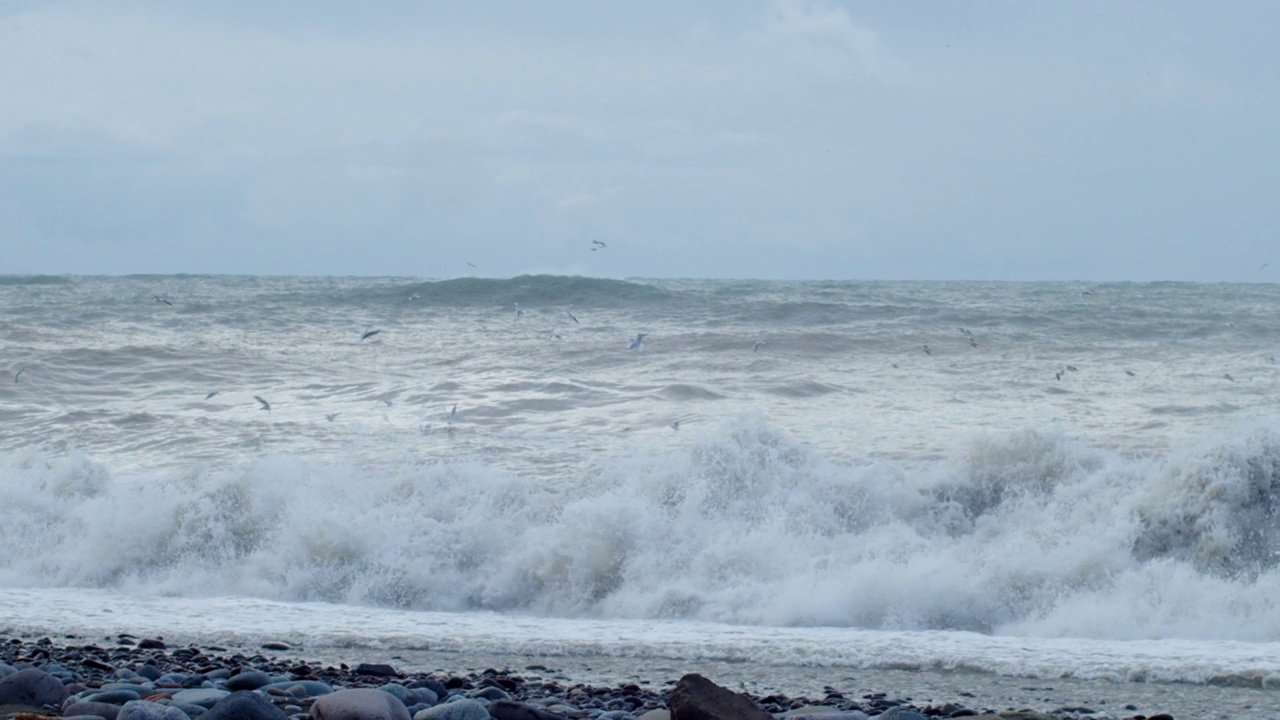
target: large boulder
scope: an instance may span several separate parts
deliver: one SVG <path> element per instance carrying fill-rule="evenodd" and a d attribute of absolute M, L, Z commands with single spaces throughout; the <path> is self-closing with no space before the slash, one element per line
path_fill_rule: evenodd
<path fill-rule="evenodd" d="M 750 698 L 717 685 L 699 674 L 691 673 L 682 677 L 673 691 L 668 702 L 672 720 L 774 720 L 772 715 L 760 708 Z"/>
<path fill-rule="evenodd" d="M 405 705 L 393 695 L 382 690 L 372 688 L 343 689 L 322 696 L 313 703 L 309 716 L 314 720 L 412 720 Z"/>
<path fill-rule="evenodd" d="M 35 668 L 27 668 L 13 673 L 0 679 L 0 705 L 21 705 L 36 706 L 59 705 L 68 697 L 69 693 L 63 683 L 54 676 Z"/>
<path fill-rule="evenodd" d="M 285 713 L 262 695 L 251 691 L 240 691 L 231 694 L 218 701 L 208 710 L 200 715 L 200 720 L 286 720 Z"/>

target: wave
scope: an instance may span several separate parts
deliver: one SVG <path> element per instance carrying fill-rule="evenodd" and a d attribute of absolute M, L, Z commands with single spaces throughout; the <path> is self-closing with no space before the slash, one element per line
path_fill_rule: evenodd
<path fill-rule="evenodd" d="M 514 302 L 533 308 L 546 305 L 600 308 L 616 308 L 648 303 L 660 303 L 678 298 L 680 293 L 641 282 L 576 276 L 539 275 L 524 275 L 510 278 L 480 278 L 470 277 L 424 282 L 411 282 L 391 288 L 357 291 L 359 296 L 371 295 L 379 299 L 408 297 L 416 294 L 422 305 L 452 307 L 501 306 L 512 307 Z"/>
<path fill-rule="evenodd" d="M 0 286 L 20 286 L 43 285 L 62 285 L 71 284 L 73 281 L 71 277 L 59 275 L 0 275 Z"/>
<path fill-rule="evenodd" d="M 758 417 L 744 417 L 705 435 L 684 452 L 653 451 L 603 461 L 591 472 L 555 488 L 478 462 L 445 460 L 377 469 L 292 456 L 266 456 L 235 468 L 192 467 L 181 473 L 119 477 L 79 451 L 52 456 L 29 449 L 0 457 L 0 501 L 7 509 L 1 532 L 0 580 L 8 587 L 94 587 L 184 596 L 213 594 L 435 610 L 490 610 L 567 617 L 688 619 L 773 626 L 834 626 L 894 630 L 960 630 L 1047 637 L 1280 640 L 1273 599 L 1280 589 L 1280 432 L 1266 425 L 1242 431 L 1201 449 L 1158 459 L 1133 459 L 1085 446 L 1052 432 L 1030 431 L 981 437 L 942 462 L 916 469 L 886 463 L 851 465 L 830 461 Z"/>

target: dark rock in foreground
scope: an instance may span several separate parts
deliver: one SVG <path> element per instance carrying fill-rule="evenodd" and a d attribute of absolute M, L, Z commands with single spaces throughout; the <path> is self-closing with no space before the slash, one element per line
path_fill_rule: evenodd
<path fill-rule="evenodd" d="M 758 707 L 752 700 L 713 683 L 699 674 L 691 673 L 682 677 L 670 697 L 669 704 L 672 720 L 773 720 L 773 716 Z"/>

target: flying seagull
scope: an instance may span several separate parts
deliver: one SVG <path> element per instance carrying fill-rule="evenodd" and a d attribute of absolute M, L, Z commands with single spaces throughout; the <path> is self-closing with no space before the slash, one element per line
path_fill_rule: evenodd
<path fill-rule="evenodd" d="M 1232 382 L 1236 382 L 1230 373 L 1224 373 L 1223 377 L 1228 380 Z"/>
<path fill-rule="evenodd" d="M 753 352 L 758 352 L 760 348 L 765 347 L 768 343 L 765 341 L 755 341 L 753 348 Z"/>
<path fill-rule="evenodd" d="M 371 337 L 380 333 L 382 331 L 379 329 L 374 329 L 365 332 L 361 335 L 360 340 L 362 342 L 367 339 Z"/>
<path fill-rule="evenodd" d="M 1056 380 L 1060 381 L 1065 371 L 1059 370 L 1055 373 Z"/>
<path fill-rule="evenodd" d="M 206 394 L 205 400 L 209 400 L 218 395 L 220 391 L 215 390 L 210 392 Z"/>
<path fill-rule="evenodd" d="M 419 299 L 420 299 L 420 294 L 415 292 L 410 296 L 409 300 L 411 301 L 415 301 Z"/>
<path fill-rule="evenodd" d="M 446 418 L 446 424 L 452 424 L 456 418 L 457 414 L 457 404 L 455 403 Z"/>
<path fill-rule="evenodd" d="M 474 263 L 468 261 L 467 264 L 467 265 L 473 269 L 478 269 L 476 265 L 472 264 Z"/>
<path fill-rule="evenodd" d="M 627 349 L 639 351 L 644 349 L 644 339 L 647 335 L 647 333 L 638 333 L 635 339 L 631 341 Z"/>
<path fill-rule="evenodd" d="M 972 337 L 972 332 L 963 327 L 958 327 L 959 331 L 964 335 Z"/>
<path fill-rule="evenodd" d="M 1068 371 L 1073 372 L 1077 372 L 1078 368 L 1072 365 L 1066 365 L 1065 368 Z"/>
<path fill-rule="evenodd" d="M 518 302 L 514 304 L 514 313 L 516 318 L 523 317 L 524 311 L 520 306 Z"/>
<path fill-rule="evenodd" d="M 158 302 L 161 302 L 169 306 L 172 306 L 172 303 L 166 299 L 160 296 L 156 295 L 155 298 Z"/>
<path fill-rule="evenodd" d="M 605 248 L 608 246 L 603 241 L 597 240 L 592 240 L 593 250 L 601 248 Z"/>
<path fill-rule="evenodd" d="M 25 370 L 25 368 L 20 368 L 16 373 L 14 377 L 14 382 L 16 383 L 18 382 L 20 377 L 23 373 Z"/>
<path fill-rule="evenodd" d="M 271 406 L 269 402 L 260 396 L 253 396 L 256 401 L 260 403 L 262 407 L 259 409 L 271 412 Z"/>
<path fill-rule="evenodd" d="M 578 320 L 573 314 L 572 312 L 566 310 L 566 314 L 576 323 L 574 324 L 580 324 Z"/>
<path fill-rule="evenodd" d="M 968 341 L 971 347 L 976 348 L 977 344 L 975 338 L 969 335 L 968 340 Z"/>
<path fill-rule="evenodd" d="M 329 422 L 333 422 L 341 413 L 332 413 L 330 414 L 325 414 L 326 420 Z"/>
<path fill-rule="evenodd" d="M 927 344 L 923 345 L 922 344 L 922 349 L 926 354 L 931 356 L 932 355 L 932 351 L 930 349 Z"/>
<path fill-rule="evenodd" d="M 1131 370 L 1127 370 L 1124 371 L 1128 376 L 1132 377 L 1136 377 L 1136 373 L 1135 373 Z"/>
<path fill-rule="evenodd" d="M 673 422 L 672 422 L 670 426 L 672 429 L 678 431 L 680 426 L 680 422 L 681 421 L 677 420 Z"/>

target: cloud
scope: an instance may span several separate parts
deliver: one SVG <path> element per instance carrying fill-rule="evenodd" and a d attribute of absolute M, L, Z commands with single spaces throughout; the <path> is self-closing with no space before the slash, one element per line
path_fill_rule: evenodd
<path fill-rule="evenodd" d="M 886 49 L 876 32 L 854 22 L 843 7 L 831 7 L 807 0 L 774 0 L 764 23 L 766 38 L 781 51 L 789 62 L 811 73 L 830 79 L 846 78 L 850 75 L 864 76 L 883 81 L 901 80 L 906 74 L 906 66 Z"/>

